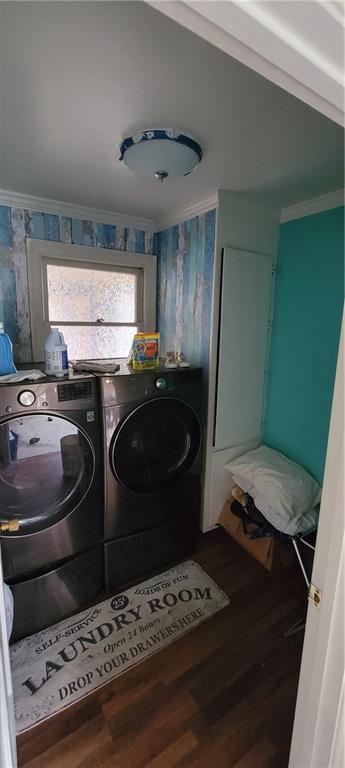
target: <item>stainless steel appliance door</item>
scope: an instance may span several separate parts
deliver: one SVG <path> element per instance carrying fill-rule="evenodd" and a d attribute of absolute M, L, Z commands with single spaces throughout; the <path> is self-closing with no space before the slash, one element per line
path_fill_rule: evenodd
<path fill-rule="evenodd" d="M 150 400 L 140 404 L 129 413 L 120 423 L 116 429 L 110 445 L 109 457 L 111 469 L 119 483 L 128 490 L 143 494 L 155 494 L 175 485 L 185 476 L 192 466 L 199 452 L 201 441 L 201 429 L 199 421 L 194 411 L 186 402 L 170 397 L 164 397 Z"/>
<path fill-rule="evenodd" d="M 95 460 L 93 447 L 87 434 L 71 420 L 62 416 L 46 413 L 33 413 L 19 416 L 2 422 L 0 426 L 0 481 L 1 519 L 6 521 L 17 518 L 19 522 L 19 529 L 17 533 L 10 533 L 11 537 L 35 533 L 49 527 L 65 517 L 80 504 L 90 488 L 95 470 Z"/>

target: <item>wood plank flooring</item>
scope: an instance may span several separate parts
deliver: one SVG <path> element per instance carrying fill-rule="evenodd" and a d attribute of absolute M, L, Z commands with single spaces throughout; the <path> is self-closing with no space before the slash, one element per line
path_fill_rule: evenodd
<path fill-rule="evenodd" d="M 18 738 L 18 768 L 287 768 L 303 638 L 303 632 L 284 640 L 283 631 L 303 615 L 306 605 L 306 594 L 301 573 L 295 564 L 271 575 L 231 540 L 223 530 L 218 529 L 200 537 L 200 544 L 194 558 L 230 597 L 230 605 L 202 625 L 109 684 Z"/>

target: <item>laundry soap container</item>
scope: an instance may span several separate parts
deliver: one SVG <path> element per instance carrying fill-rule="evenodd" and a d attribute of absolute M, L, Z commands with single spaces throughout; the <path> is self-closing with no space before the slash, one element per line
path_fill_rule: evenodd
<path fill-rule="evenodd" d="M 4 331 L 3 325 L 1 322 L 0 327 L 0 376 L 8 375 L 17 372 L 13 360 L 13 352 L 12 343 L 8 335 Z"/>
<path fill-rule="evenodd" d="M 67 346 L 65 343 L 63 335 L 57 328 L 51 330 L 46 340 L 44 347 L 45 373 L 50 376 L 61 378 L 68 374 L 68 361 Z"/>
<path fill-rule="evenodd" d="M 160 334 L 155 332 L 150 333 L 138 333 L 134 335 L 132 346 L 128 360 L 134 370 L 152 369 L 158 367 L 159 363 L 159 346 Z"/>

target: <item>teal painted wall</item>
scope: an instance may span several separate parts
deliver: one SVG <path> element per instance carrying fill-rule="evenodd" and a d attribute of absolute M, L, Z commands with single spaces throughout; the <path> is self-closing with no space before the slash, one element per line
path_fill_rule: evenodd
<path fill-rule="evenodd" d="M 344 296 L 344 208 L 338 208 L 286 223 L 281 226 L 277 266 L 272 335 L 270 354 L 266 412 L 263 437 L 264 442 L 302 464 L 321 483 L 323 478 Z"/>

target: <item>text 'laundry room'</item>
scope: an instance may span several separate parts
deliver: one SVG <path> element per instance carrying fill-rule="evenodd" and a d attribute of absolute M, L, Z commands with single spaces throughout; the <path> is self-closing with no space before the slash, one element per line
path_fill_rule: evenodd
<path fill-rule="evenodd" d="M 1 125 L 0 148 L 0 752 L 0 768 L 206 768 L 341 768 L 345 747 L 339 724 L 343 693 L 342 678 L 344 609 L 340 585 L 343 565 L 343 484 L 344 124 L 342 78 L 344 16 L 337 3 L 280 3 L 48 2 L 0 2 Z"/>

